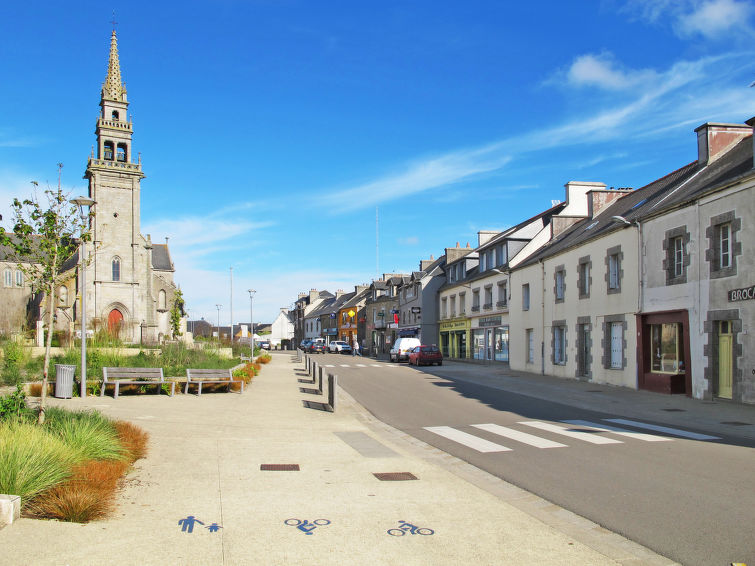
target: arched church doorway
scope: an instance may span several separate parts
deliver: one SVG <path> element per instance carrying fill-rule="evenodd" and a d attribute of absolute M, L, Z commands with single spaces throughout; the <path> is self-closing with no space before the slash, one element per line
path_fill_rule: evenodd
<path fill-rule="evenodd" d="M 113 336 L 118 336 L 122 327 L 124 317 L 122 313 L 117 309 L 112 309 L 108 316 L 108 332 Z"/>

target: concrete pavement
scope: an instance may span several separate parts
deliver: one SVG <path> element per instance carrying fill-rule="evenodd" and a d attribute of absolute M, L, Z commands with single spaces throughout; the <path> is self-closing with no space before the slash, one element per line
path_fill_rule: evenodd
<path fill-rule="evenodd" d="M 428 565 L 489 564 L 526 565 L 668 564 L 672 562 L 377 421 L 340 389 L 335 414 L 304 407 L 303 401 L 323 402 L 321 397 L 305 392 L 303 365 L 287 352 L 277 352 L 243 395 L 223 393 L 169 397 L 145 395 L 51 401 L 72 409 L 95 408 L 113 417 L 134 422 L 150 433 L 149 457 L 137 463 L 118 498 L 117 513 L 109 520 L 83 525 L 23 519 L 0 531 L 0 564 L 205 564 L 209 565 L 280 564 L 393 564 Z M 410 472 L 419 480 L 381 482 L 372 474 Z M 301 471 L 261 471 L 264 464 L 298 464 Z M 405 523 L 433 531 L 392 536 Z M 489 379 L 477 370 L 466 377 L 480 379 Z M 468 371 L 462 363 L 456 373 Z"/>

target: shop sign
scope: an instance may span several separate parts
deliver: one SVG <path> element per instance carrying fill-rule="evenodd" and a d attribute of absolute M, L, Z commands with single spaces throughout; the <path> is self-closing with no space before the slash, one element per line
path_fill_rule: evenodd
<path fill-rule="evenodd" d="M 746 288 L 731 290 L 727 293 L 729 302 L 734 302 L 755 299 L 755 285 Z"/>
<path fill-rule="evenodd" d="M 461 321 L 444 322 L 440 324 L 440 330 L 444 331 L 463 330 L 468 328 L 468 321 L 464 320 L 459 320 Z"/>
<path fill-rule="evenodd" d="M 478 327 L 493 326 L 500 326 L 502 323 L 502 316 L 491 316 L 489 317 L 483 317 L 478 320 Z"/>
<path fill-rule="evenodd" d="M 414 306 L 416 307 L 411 307 L 411 312 L 415 314 L 417 314 L 421 312 L 421 307 L 420 307 Z"/>

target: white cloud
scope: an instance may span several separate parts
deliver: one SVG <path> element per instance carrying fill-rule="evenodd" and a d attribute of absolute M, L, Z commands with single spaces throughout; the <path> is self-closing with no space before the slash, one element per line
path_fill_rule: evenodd
<path fill-rule="evenodd" d="M 711 38 L 722 36 L 733 29 L 745 30 L 749 29 L 748 20 L 753 12 L 753 6 L 748 2 L 733 0 L 711 0 L 695 6 L 693 11 L 679 16 L 676 29 L 683 36 L 690 36 L 698 34 Z"/>
<path fill-rule="evenodd" d="M 408 237 L 399 238 L 397 239 L 397 243 L 401 245 L 408 245 L 413 246 L 418 244 L 420 239 L 416 236 L 406 236 Z"/>
<path fill-rule="evenodd" d="M 634 88 L 638 85 L 647 83 L 658 77 L 656 72 L 649 70 L 628 70 L 620 68 L 611 54 L 607 53 L 591 54 L 582 55 L 576 58 L 566 73 L 566 79 L 571 86 L 581 86 L 596 87 L 608 90 L 625 90 Z"/>

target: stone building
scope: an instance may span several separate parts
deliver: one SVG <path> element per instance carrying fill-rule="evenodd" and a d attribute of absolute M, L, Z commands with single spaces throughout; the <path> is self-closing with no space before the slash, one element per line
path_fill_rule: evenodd
<path fill-rule="evenodd" d="M 88 160 L 84 176 L 88 181 L 88 196 L 97 203 L 91 209 L 90 225 L 92 240 L 85 248 L 87 330 L 107 330 L 127 342 L 153 343 L 171 335 L 169 314 L 177 288 L 174 282 L 174 267 L 167 243 L 153 244 L 149 234 L 143 236 L 140 225 L 140 182 L 145 177 L 139 159 L 135 160 L 132 148 L 133 125 L 128 116 L 127 90 L 121 78 L 116 32 L 112 31 L 107 74 L 100 93 L 100 113 L 95 126 L 96 146 Z M 69 332 L 80 331 L 80 275 L 81 263 L 78 252 L 68 263 L 72 276 L 56 290 L 55 329 Z M 12 285 L 0 288 L 3 297 L 12 293 L 14 309 L 29 310 L 28 305 L 39 301 L 22 278 L 16 281 L 18 276 L 11 264 L 3 269 L 11 271 Z M 28 316 L 6 314 L 8 324 L 17 325 L 22 318 L 29 324 L 45 315 L 37 310 Z M 7 331 L 20 329 L 15 327 L 1 329 Z"/>

